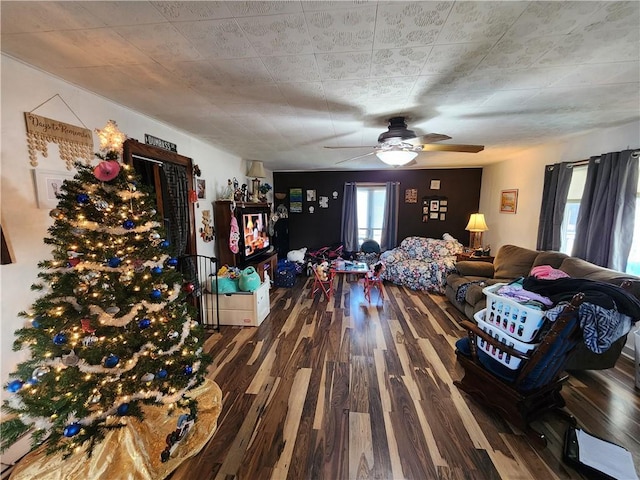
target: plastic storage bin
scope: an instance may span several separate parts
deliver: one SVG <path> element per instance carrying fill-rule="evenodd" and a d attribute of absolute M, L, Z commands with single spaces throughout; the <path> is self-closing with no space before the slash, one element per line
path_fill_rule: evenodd
<path fill-rule="evenodd" d="M 502 330 L 497 329 L 495 325 L 491 325 L 484 321 L 485 315 L 487 309 L 483 309 L 476 313 L 474 317 L 480 329 L 507 346 L 525 354 L 539 345 L 534 343 L 526 343 L 518 340 L 506 334 Z M 521 360 L 506 353 L 490 344 L 480 337 L 476 337 L 476 342 L 478 349 L 489 355 L 510 369 L 514 370 L 519 367 Z"/>
<path fill-rule="evenodd" d="M 523 342 L 531 342 L 536 336 L 545 322 L 545 311 L 523 305 L 512 299 L 494 293 L 506 283 L 499 283 L 482 289 L 487 298 L 486 314 L 483 320 L 488 324 L 501 330 L 510 336 Z"/>

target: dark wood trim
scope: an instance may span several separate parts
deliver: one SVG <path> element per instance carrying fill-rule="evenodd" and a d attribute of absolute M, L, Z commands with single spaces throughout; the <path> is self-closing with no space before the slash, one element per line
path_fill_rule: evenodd
<path fill-rule="evenodd" d="M 171 163 L 187 167 L 188 190 L 195 190 L 195 184 L 193 172 L 193 162 L 191 158 L 156 147 L 141 143 L 134 139 L 127 139 L 124 144 L 123 149 L 123 160 L 125 164 L 133 165 L 133 155 L 144 157 L 153 160 L 164 163 Z M 194 204 L 189 203 L 189 219 L 191 226 L 189 239 L 186 254 L 197 255 L 195 212 Z M 156 200 L 159 212 L 164 215 L 163 207 L 162 190 L 160 187 L 160 180 L 159 165 L 154 165 L 154 180 L 156 184 Z"/>
<path fill-rule="evenodd" d="M 1 257 L 0 255 L 1 260 L 0 264 L 4 265 L 14 263 L 12 258 L 7 244 L 5 239 L 4 232 L 1 225 L 0 226 L 1 248 Z"/>

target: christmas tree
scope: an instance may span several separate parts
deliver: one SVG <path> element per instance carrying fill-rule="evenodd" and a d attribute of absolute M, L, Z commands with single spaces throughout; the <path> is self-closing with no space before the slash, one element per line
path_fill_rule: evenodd
<path fill-rule="evenodd" d="M 188 398 L 188 391 L 202 383 L 209 359 L 202 351 L 203 330 L 195 321 L 193 309 L 186 300 L 186 292 L 191 290 L 177 269 L 178 259 L 171 255 L 171 248 L 157 219 L 154 200 L 131 168 L 119 162 L 120 150 L 124 137 L 111 121 L 105 129 L 97 131 L 101 139 L 101 153 L 95 154 L 101 161 L 94 167 L 78 164 L 75 178 L 65 181 L 61 189 L 58 206 L 50 213 L 55 220 L 44 243 L 52 245 L 52 259 L 40 262 L 39 282 L 31 287 L 42 292 L 29 311 L 20 314 L 31 321 L 31 326 L 17 330 L 13 349 L 30 348 L 32 358 L 18 365 L 5 388 L 13 394 L 3 403 L 3 410 L 12 415 L 1 423 L 2 450 L 13 444 L 23 434 L 31 430 L 34 445 L 46 440 L 48 453 L 63 451 L 64 455 L 86 450 L 88 454 L 110 429 L 125 427 L 129 416 L 144 420 L 144 405 L 165 405 L 168 413 L 177 407 L 188 408 L 190 421 L 197 416 L 197 401 Z M 161 456 L 167 461 L 170 444 Z"/>

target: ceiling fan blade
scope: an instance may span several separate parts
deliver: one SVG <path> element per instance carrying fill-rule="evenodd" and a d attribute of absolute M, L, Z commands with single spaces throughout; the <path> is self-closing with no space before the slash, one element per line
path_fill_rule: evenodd
<path fill-rule="evenodd" d="M 476 153 L 484 150 L 484 145 L 473 145 L 451 144 L 422 144 L 422 152 L 431 151 L 450 151 L 455 152 Z"/>
<path fill-rule="evenodd" d="M 337 162 L 336 165 L 350 161 L 362 158 L 371 155 L 375 154 L 375 152 L 369 152 L 369 153 L 350 158 Z"/>
<path fill-rule="evenodd" d="M 452 137 L 442 134 L 434 133 L 430 133 L 422 136 L 418 136 L 415 138 L 403 140 L 407 143 L 412 145 L 429 144 L 445 140 L 451 139 Z"/>
<path fill-rule="evenodd" d="M 338 149 L 355 148 L 359 148 L 363 149 L 366 148 L 371 149 L 376 148 L 373 146 L 325 146 L 322 148 L 333 149 Z"/>

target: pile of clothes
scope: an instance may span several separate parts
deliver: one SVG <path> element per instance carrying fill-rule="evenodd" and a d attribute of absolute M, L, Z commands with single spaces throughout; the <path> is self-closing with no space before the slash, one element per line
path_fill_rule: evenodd
<path fill-rule="evenodd" d="M 592 351 L 599 354 L 607 351 L 614 342 L 629 332 L 632 325 L 640 319 L 640 300 L 626 290 L 618 286 L 608 283 L 585 279 L 571 278 L 563 271 L 544 265 L 532 269 L 529 277 L 519 279 L 498 289 L 496 293 L 533 308 L 545 310 L 546 318 L 553 322 L 576 293 L 584 293 L 584 300 L 577 311 L 585 345 Z"/>

